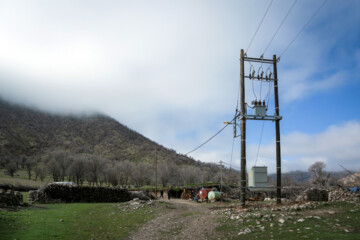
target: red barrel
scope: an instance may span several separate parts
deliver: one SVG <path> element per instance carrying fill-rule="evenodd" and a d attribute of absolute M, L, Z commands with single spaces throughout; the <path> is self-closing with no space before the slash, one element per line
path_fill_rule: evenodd
<path fill-rule="evenodd" d="M 198 194 L 201 200 L 202 199 L 206 199 L 208 195 L 209 192 L 213 190 L 209 188 L 204 188 L 206 189 L 200 189 L 198 193 Z"/>

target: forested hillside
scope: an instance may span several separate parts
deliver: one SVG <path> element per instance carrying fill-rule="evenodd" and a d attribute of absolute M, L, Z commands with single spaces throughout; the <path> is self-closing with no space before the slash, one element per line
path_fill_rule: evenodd
<path fill-rule="evenodd" d="M 34 178 L 40 178 L 50 174 L 54 180 L 63 180 L 67 179 L 81 182 L 85 180 L 96 183 L 100 181 L 109 183 L 113 178 L 113 185 L 120 183 L 125 184 L 129 182 L 140 185 L 151 184 L 153 177 L 154 164 L 156 157 L 158 160 L 159 174 L 158 179 L 163 185 L 172 184 L 176 185 L 191 182 L 215 181 L 219 178 L 218 167 L 212 164 L 205 164 L 182 155 L 178 154 L 174 150 L 168 149 L 152 141 L 109 117 L 103 115 L 79 116 L 72 116 L 54 115 L 5 102 L 0 99 L 0 167 L 6 168 L 10 174 L 19 169 L 29 169 L 29 173 Z M 237 182 L 235 172 L 233 181 Z"/>
<path fill-rule="evenodd" d="M 0 148 L 2 156 L 17 156 L 21 155 L 30 156 L 40 155 L 50 150 L 59 149 L 63 149 L 75 154 L 83 153 L 100 155 L 112 160 L 122 160 L 126 159 L 133 162 L 144 161 L 149 161 L 154 158 L 157 150 L 160 159 L 165 158 L 170 158 L 177 163 L 183 163 L 190 164 L 195 162 L 192 159 L 175 153 L 175 151 L 167 149 L 161 146 L 138 133 L 121 124 L 112 118 L 103 115 L 81 116 L 83 117 L 69 116 L 53 115 L 0 101 Z"/>

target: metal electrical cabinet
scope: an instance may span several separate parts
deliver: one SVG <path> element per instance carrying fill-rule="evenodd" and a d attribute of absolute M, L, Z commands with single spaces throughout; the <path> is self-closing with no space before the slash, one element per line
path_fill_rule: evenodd
<path fill-rule="evenodd" d="M 266 166 L 258 167 L 260 166 L 255 166 L 251 168 L 249 172 L 249 176 L 248 187 L 268 187 L 268 181 L 267 168 Z"/>

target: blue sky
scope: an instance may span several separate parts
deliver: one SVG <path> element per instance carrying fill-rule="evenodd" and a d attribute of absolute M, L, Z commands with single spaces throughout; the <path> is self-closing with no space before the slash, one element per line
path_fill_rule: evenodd
<path fill-rule="evenodd" d="M 180 153 L 186 153 L 206 140 L 224 126 L 223 122 L 233 118 L 238 95 L 240 49 L 246 49 L 271 0 L 177 1 L 152 0 L 144 1 L 0 1 L 0 95 L 5 99 L 55 113 L 81 113 L 102 112 L 159 143 Z M 280 101 L 281 127 L 283 170 L 306 170 L 314 161 L 325 161 L 328 170 L 340 170 L 338 163 L 352 170 L 359 170 L 360 143 L 359 82 L 360 68 L 360 1 L 328 0 L 325 5 L 281 58 L 278 67 Z M 302 0 L 297 2 L 266 52 L 265 48 L 294 2 L 287 0 L 274 0 L 248 52 L 248 56 L 271 58 L 274 53 L 279 56 L 321 4 L 322 0 Z M 221 160 L 239 167 L 239 139 L 235 140 L 234 154 L 231 161 L 232 129 L 228 128 L 206 145 L 189 155 L 204 162 L 217 162 Z M 271 173 L 275 170 L 274 124 L 266 121 L 257 164 L 268 166 Z M 255 163 L 262 122 L 248 122 L 247 137 L 248 168 Z M 251 82 L 246 81 L 247 100 L 249 104 L 253 98 Z M 269 113 L 273 113 L 273 105 L 270 101 Z"/>

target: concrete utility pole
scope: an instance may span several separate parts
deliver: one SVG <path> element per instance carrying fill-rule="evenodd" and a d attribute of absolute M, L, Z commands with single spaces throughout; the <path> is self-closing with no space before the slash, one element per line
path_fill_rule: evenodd
<path fill-rule="evenodd" d="M 277 204 L 281 203 L 281 165 L 280 132 L 280 121 L 282 118 L 279 113 L 278 87 L 277 68 L 277 60 L 276 55 L 273 55 L 273 59 L 264 59 L 262 55 L 261 58 L 251 58 L 246 56 L 241 48 L 240 57 L 240 113 L 238 116 L 240 120 L 241 150 L 241 195 L 241 206 L 245 207 L 246 185 L 246 120 L 264 120 L 275 121 L 276 135 L 276 158 L 277 180 L 276 192 L 277 194 Z M 254 115 L 248 115 L 246 110 L 248 105 L 245 101 L 245 78 L 247 78 L 254 81 L 255 80 L 263 82 L 274 82 L 275 115 L 270 117 L 266 112 L 265 99 L 262 103 L 261 98 L 259 101 L 255 101 L 254 111 Z M 245 76 L 245 72 L 244 65 L 245 61 L 250 62 L 258 63 L 270 65 L 273 65 L 273 78 L 269 75 L 263 76 L 264 72 L 255 76 L 255 74 L 250 72 L 248 76 Z"/>

